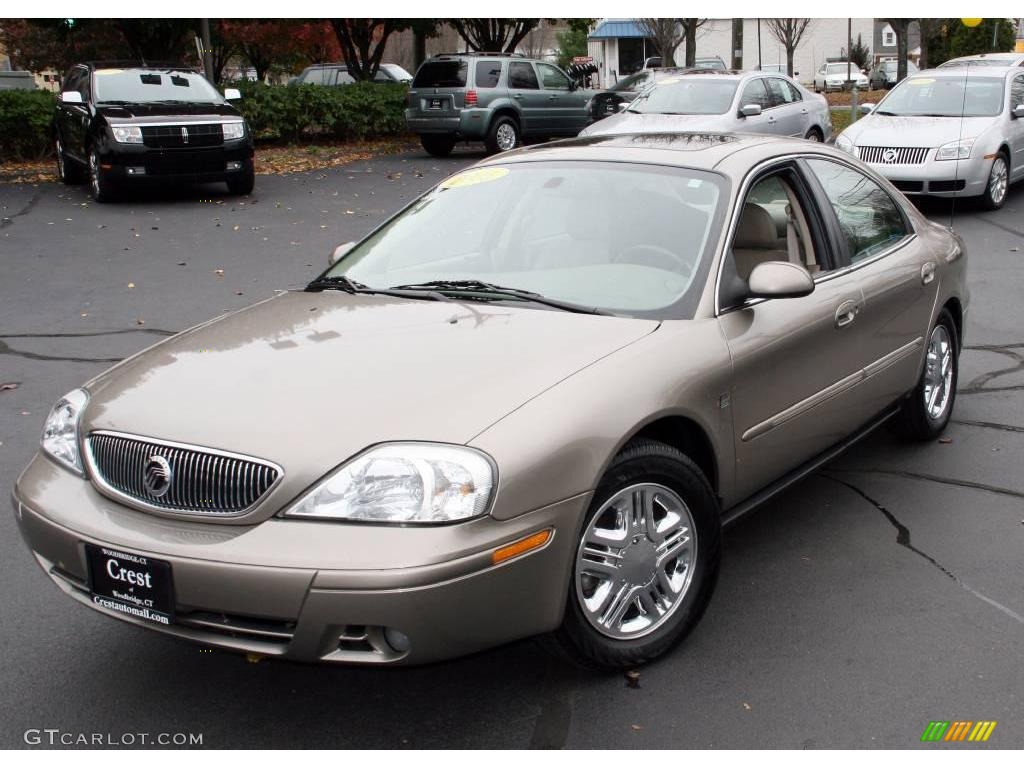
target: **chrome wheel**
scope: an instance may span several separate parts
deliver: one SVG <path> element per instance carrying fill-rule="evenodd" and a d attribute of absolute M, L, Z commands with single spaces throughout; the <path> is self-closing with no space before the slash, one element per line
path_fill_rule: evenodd
<path fill-rule="evenodd" d="M 64 159 L 63 150 L 61 141 L 57 138 L 56 143 L 57 167 L 58 175 L 58 179 L 62 181 L 66 178 L 65 160 Z"/>
<path fill-rule="evenodd" d="M 689 508 L 679 495 L 663 484 L 638 484 L 623 489 L 606 501 L 589 522 L 578 549 L 574 574 L 576 593 L 582 612 L 591 626 L 604 636 L 620 641 L 646 636 L 670 618 L 683 601 L 691 582 L 697 553 L 695 526 Z"/>
<path fill-rule="evenodd" d="M 1008 186 L 1008 171 L 1006 161 L 1002 154 L 998 154 L 993 161 L 988 184 L 988 192 L 991 202 L 995 205 L 1000 205 L 1005 197 Z"/>
<path fill-rule="evenodd" d="M 930 419 L 937 421 L 943 417 L 951 399 L 953 375 L 953 350 L 950 336 L 944 325 L 937 325 L 932 332 L 928 344 L 923 392 L 925 410 Z"/>
<path fill-rule="evenodd" d="M 507 151 L 513 149 L 517 142 L 517 133 L 515 127 L 510 123 L 505 122 L 498 127 L 495 134 L 496 142 L 501 151 Z"/>
<path fill-rule="evenodd" d="M 99 159 L 97 154 L 94 150 L 89 153 L 89 169 L 90 183 L 94 197 L 95 195 L 98 199 L 101 195 Z"/>

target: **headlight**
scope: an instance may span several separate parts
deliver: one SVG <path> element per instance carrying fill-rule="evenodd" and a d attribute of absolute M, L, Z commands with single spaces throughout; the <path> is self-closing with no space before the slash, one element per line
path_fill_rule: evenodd
<path fill-rule="evenodd" d="M 835 143 L 836 148 L 855 156 L 857 153 L 854 145 L 852 141 L 844 135 L 841 134 L 836 138 Z"/>
<path fill-rule="evenodd" d="M 324 479 L 283 515 L 294 517 L 406 524 L 442 523 L 469 519 L 483 514 L 487 509 L 494 484 L 494 471 L 489 458 L 475 450 L 459 446 L 425 443 L 393 443 L 376 447 L 349 461 Z"/>
<path fill-rule="evenodd" d="M 111 125 L 111 131 L 116 142 L 123 143 L 142 144 L 143 142 L 141 127 L 137 125 Z"/>
<path fill-rule="evenodd" d="M 223 137 L 226 140 L 235 140 L 243 138 L 245 131 L 245 123 L 241 121 L 229 122 L 222 123 Z"/>
<path fill-rule="evenodd" d="M 936 160 L 949 160 L 966 159 L 970 157 L 972 148 L 975 141 L 974 137 L 948 143 L 939 147 L 936 156 Z"/>
<path fill-rule="evenodd" d="M 46 419 L 41 440 L 42 449 L 60 463 L 79 474 L 84 475 L 79 449 L 78 430 L 81 415 L 88 400 L 88 393 L 81 389 L 76 389 L 63 397 L 54 405 Z"/>

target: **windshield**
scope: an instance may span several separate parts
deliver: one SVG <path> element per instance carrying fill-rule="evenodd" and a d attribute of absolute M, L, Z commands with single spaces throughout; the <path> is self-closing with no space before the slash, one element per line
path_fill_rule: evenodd
<path fill-rule="evenodd" d="M 898 62 L 894 61 L 885 61 L 883 64 L 884 71 L 888 73 L 897 73 L 898 69 Z M 906 63 L 908 73 L 912 73 L 918 71 L 918 67 L 912 62 L 908 60 Z"/>
<path fill-rule="evenodd" d="M 131 104 L 153 102 L 180 102 L 214 104 L 224 103 L 224 99 L 218 92 L 203 76 L 193 72 L 174 70 L 131 70 L 110 69 L 95 71 L 96 102 L 126 102 Z"/>
<path fill-rule="evenodd" d="M 1011 58 L 1004 58 L 1000 59 L 992 58 L 987 58 L 983 59 L 972 59 L 952 60 L 939 65 L 940 68 L 961 67 L 981 67 L 985 66 L 992 67 L 999 67 L 1014 66 L 1015 60 Z"/>
<path fill-rule="evenodd" d="M 704 171 L 622 163 L 570 162 L 526 162 L 473 169 L 455 175 L 421 198 L 345 255 L 325 276 L 342 276 L 377 290 L 438 281 L 478 281 L 533 292 L 545 298 L 635 316 L 691 317 L 704 284 L 714 233 L 720 230 L 721 177 Z"/>
<path fill-rule="evenodd" d="M 850 75 L 856 75 L 860 73 L 860 68 L 854 63 L 835 63 L 827 65 L 826 74 L 846 74 L 849 68 Z"/>
<path fill-rule="evenodd" d="M 668 78 L 657 84 L 630 105 L 629 111 L 643 113 L 669 114 L 718 115 L 726 113 L 730 110 L 738 84 L 737 80 L 716 80 L 716 75 L 685 78 Z"/>
<path fill-rule="evenodd" d="M 977 117 L 999 115 L 1002 109 L 1004 82 L 1002 78 L 976 78 L 946 77 L 937 78 L 924 76 L 906 79 L 898 86 L 878 105 L 877 113 L 904 116 Z"/>

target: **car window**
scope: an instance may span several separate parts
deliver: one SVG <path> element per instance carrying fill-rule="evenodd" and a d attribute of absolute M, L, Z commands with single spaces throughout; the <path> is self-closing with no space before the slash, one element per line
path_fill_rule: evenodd
<path fill-rule="evenodd" d="M 515 89 L 539 89 L 539 84 L 533 66 L 528 62 L 510 62 L 509 66 L 508 81 L 508 87 Z"/>
<path fill-rule="evenodd" d="M 484 60 L 476 62 L 475 73 L 475 87 L 480 88 L 492 88 L 497 87 L 501 73 L 501 61 Z"/>
<path fill-rule="evenodd" d="M 84 82 L 88 77 L 87 72 L 80 67 L 76 67 L 69 72 L 62 87 L 62 91 L 73 91 L 81 94 L 85 101 L 85 89 L 83 88 Z"/>
<path fill-rule="evenodd" d="M 424 63 L 417 72 L 413 82 L 413 88 L 460 88 L 465 87 L 468 73 L 468 63 L 464 60 L 449 60 L 429 61 Z"/>
<path fill-rule="evenodd" d="M 766 90 L 763 78 L 756 78 L 749 81 L 744 88 L 740 100 L 740 107 L 752 104 L 758 105 L 765 109 L 769 108 L 771 104 L 769 95 Z"/>
<path fill-rule="evenodd" d="M 144 69 L 101 69 L 95 71 L 96 102 L 109 102 L 148 103 L 169 101 L 208 104 L 224 104 L 223 97 L 206 78 L 194 71 L 170 69 L 166 70 Z"/>
<path fill-rule="evenodd" d="M 889 93 L 878 105 L 878 111 L 900 116 L 969 117 L 994 116 L 1001 114 L 1005 89 L 1004 77 L 973 77 L 969 79 L 961 77 L 931 77 L 926 74 L 907 78 Z"/>
<path fill-rule="evenodd" d="M 551 65 L 537 62 L 536 67 L 539 73 L 544 88 L 550 90 L 570 90 L 570 79 L 558 69 Z"/>
<path fill-rule="evenodd" d="M 308 70 L 301 75 L 300 83 L 305 84 L 312 84 L 321 85 L 328 84 L 326 80 L 328 73 L 333 77 L 333 70 L 321 67 Z"/>
<path fill-rule="evenodd" d="M 329 77 L 325 80 L 325 84 L 334 85 L 348 85 L 356 82 L 355 78 L 345 69 L 333 69 L 333 79 Z M 378 70 L 377 76 L 374 80 L 381 81 L 381 74 Z M 382 81 L 388 81 L 388 77 L 384 76 Z"/>
<path fill-rule="evenodd" d="M 1024 104 L 1024 75 L 1014 77 L 1011 87 L 1010 108 L 1012 109 L 1019 105 Z"/>
<path fill-rule="evenodd" d="M 699 76 L 688 77 L 668 78 L 646 90 L 629 105 L 628 111 L 640 113 L 663 114 L 696 114 L 703 115 L 724 114 L 730 111 L 738 83 L 733 80 L 721 80 Z"/>
<path fill-rule="evenodd" d="M 373 79 L 374 82 L 383 82 L 387 83 L 394 82 L 394 78 L 391 77 L 389 73 L 384 70 L 379 68 L 375 75 Z"/>
<path fill-rule="evenodd" d="M 901 210 L 895 201 L 875 182 L 863 174 L 845 165 L 831 161 L 814 159 L 806 161 L 820 182 L 834 210 L 842 232 L 847 244 L 851 263 L 867 259 L 909 235 Z"/>
<path fill-rule="evenodd" d="M 779 78 L 767 78 L 766 81 L 769 91 L 771 106 L 777 106 L 792 103 L 798 100 L 795 93 L 789 83 Z"/>

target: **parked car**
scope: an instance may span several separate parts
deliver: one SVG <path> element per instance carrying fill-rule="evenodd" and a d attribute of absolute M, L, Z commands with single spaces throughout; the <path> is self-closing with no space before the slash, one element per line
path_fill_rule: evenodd
<path fill-rule="evenodd" d="M 1017 67 L 984 67 L 974 68 L 940 68 L 924 71 L 904 80 L 877 105 L 865 104 L 864 109 L 870 113 L 850 126 L 837 138 L 836 146 L 866 162 L 906 194 L 951 197 L 978 197 L 988 209 L 1002 208 L 1009 184 L 1024 178 L 1024 71 Z"/>
<path fill-rule="evenodd" d="M 53 128 L 58 177 L 68 185 L 88 180 L 94 200 L 107 203 L 129 184 L 187 181 L 205 182 L 224 181 L 233 194 L 249 194 L 254 186 L 253 139 L 244 118 L 228 101 L 241 97 L 236 89 L 226 89 L 224 97 L 203 76 L 194 70 L 135 66 L 111 68 L 82 64 L 72 67 L 65 76 L 56 109 Z"/>
<path fill-rule="evenodd" d="M 702 57 L 696 58 L 694 63 L 693 68 L 701 68 L 725 70 L 729 68 L 724 61 L 717 55 L 712 57 Z M 662 57 L 658 56 L 645 58 L 642 69 L 653 69 L 662 67 Z"/>
<path fill-rule="evenodd" d="M 813 78 L 813 88 L 816 93 L 845 90 L 851 88 L 853 83 L 860 89 L 865 89 L 870 85 L 867 75 L 861 70 L 857 64 L 850 62 L 826 62 L 820 66 Z"/>
<path fill-rule="evenodd" d="M 472 54 L 441 54 L 428 59 L 418 69 L 407 97 L 406 120 L 409 131 L 418 135 L 425 150 L 433 156 L 447 156 L 458 141 L 483 141 L 490 154 L 513 149 L 524 139 L 535 141 L 555 137 L 575 136 L 591 119 L 588 104 L 595 91 L 582 89 L 560 68 L 547 62 L 509 54 L 476 53 Z"/>
<path fill-rule="evenodd" d="M 894 60 L 884 60 L 875 64 L 868 74 L 869 88 L 873 90 L 880 89 L 890 89 L 897 83 L 898 69 L 898 61 Z M 906 70 L 907 76 L 917 73 L 919 69 L 915 63 L 907 59 L 906 66 Z"/>
<path fill-rule="evenodd" d="M 831 137 L 832 129 L 830 112 L 824 97 L 812 93 L 784 75 L 768 75 L 755 71 L 746 72 L 699 70 L 662 79 L 633 100 L 623 111 L 592 124 L 580 133 L 585 136 L 619 133 L 657 133 L 669 131 L 732 131 L 746 133 L 769 133 L 826 142 Z"/>
<path fill-rule="evenodd" d="M 323 63 L 307 67 L 296 77 L 290 80 L 288 84 L 310 84 L 336 86 L 353 84 L 356 80 L 348 73 L 348 65 L 341 63 Z M 385 83 L 411 83 L 413 78 L 409 72 L 399 65 L 391 63 L 382 63 L 374 77 L 372 82 Z"/>
<path fill-rule="evenodd" d="M 10 71 L 0 71 L 0 91 L 5 90 L 38 90 L 38 86 L 31 72 L 12 70 Z"/>
<path fill-rule="evenodd" d="M 940 64 L 937 68 L 943 68 L 967 66 L 989 66 L 993 67 L 1024 66 L 1024 53 L 1018 52 L 1011 52 L 1007 53 L 984 53 L 954 58 Z"/>
<path fill-rule="evenodd" d="M 645 69 L 624 78 L 608 89 L 597 93 L 591 98 L 590 107 L 591 116 L 594 120 L 598 120 L 621 111 L 642 92 L 655 83 L 659 81 L 693 71 L 692 69 L 675 67 L 669 68 L 659 68 Z"/>
<path fill-rule="evenodd" d="M 591 137 L 506 153 L 448 178 L 365 237 L 303 291 L 290 291 L 164 340 L 60 398 L 46 420 L 40 449 L 14 485 L 18 528 L 46 576 L 69 597 L 111 618 L 221 648 L 294 660 L 392 665 L 431 662 L 541 633 L 583 665 L 629 670 L 666 652 L 696 624 L 710 598 L 720 561 L 721 527 L 816 468 L 890 416 L 911 439 L 935 440 L 953 412 L 967 296 L 964 245 L 957 235 L 930 221 L 873 171 L 832 147 L 770 137 L 704 133 Z M 147 651 L 133 634 L 135 657 Z"/>

